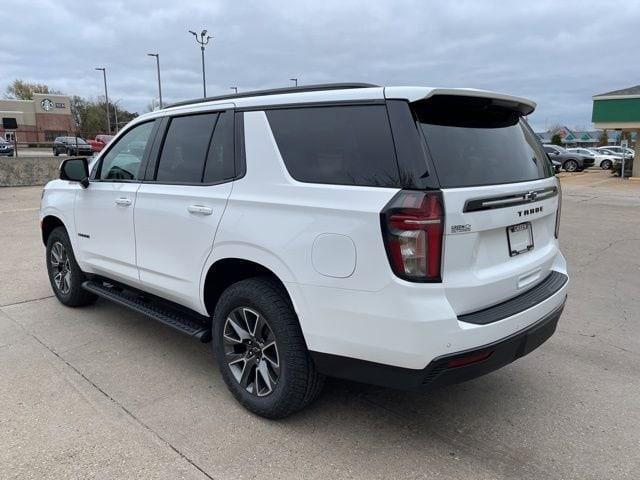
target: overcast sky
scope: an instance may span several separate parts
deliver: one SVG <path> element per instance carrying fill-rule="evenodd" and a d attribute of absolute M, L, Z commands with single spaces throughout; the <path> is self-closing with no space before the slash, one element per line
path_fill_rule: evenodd
<path fill-rule="evenodd" d="M 166 102 L 198 97 L 202 94 L 199 50 L 188 30 L 208 29 L 213 37 L 206 53 L 208 95 L 231 93 L 228 87 L 236 85 L 241 90 L 287 86 L 291 77 L 298 77 L 301 84 L 350 81 L 364 81 L 384 85 L 419 85 L 485 88 L 527 97 L 537 102 L 539 107 L 529 120 L 538 131 L 551 123 L 591 128 L 591 95 L 640 84 L 640 1 L 548 1 L 544 0 L 504 1 L 396 1 L 352 0 L 291 1 L 139 0 L 119 1 L 55 0 L 24 0 L 2 14 L 0 57 L 0 93 L 15 77 L 46 84 L 65 93 L 93 97 L 103 94 L 102 77 L 93 67 L 107 66 L 110 97 L 129 110 L 143 112 L 157 91 L 154 60 L 145 53 L 160 52 L 163 93 Z"/>

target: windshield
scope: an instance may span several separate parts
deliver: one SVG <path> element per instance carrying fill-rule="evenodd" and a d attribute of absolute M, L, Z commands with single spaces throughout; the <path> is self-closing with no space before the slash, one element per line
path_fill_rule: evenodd
<path fill-rule="evenodd" d="M 467 97 L 451 97 L 441 96 L 415 104 L 414 109 L 419 125 L 424 135 L 428 150 L 433 160 L 438 178 L 442 187 L 463 187 L 531 181 L 551 176 L 553 172 L 550 163 L 539 142 L 529 127 L 516 111 L 493 103 L 490 99 L 483 99 Z"/>

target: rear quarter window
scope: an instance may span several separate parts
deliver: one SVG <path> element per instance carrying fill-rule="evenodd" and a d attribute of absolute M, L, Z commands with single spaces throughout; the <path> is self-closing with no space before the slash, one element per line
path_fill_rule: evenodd
<path fill-rule="evenodd" d="M 413 104 L 413 110 L 435 168 L 440 185 L 444 188 L 479 186 L 530 181 L 553 176 L 553 171 L 547 156 L 535 135 L 517 112 L 486 99 L 467 97 L 456 98 L 443 96 Z"/>
<path fill-rule="evenodd" d="M 385 106 L 381 105 L 360 105 L 356 106 L 332 106 L 276 109 L 265 111 L 279 150 L 289 174 L 295 179 L 301 182 L 346 185 L 385 187 L 399 187 L 400 182 L 393 141 Z"/>

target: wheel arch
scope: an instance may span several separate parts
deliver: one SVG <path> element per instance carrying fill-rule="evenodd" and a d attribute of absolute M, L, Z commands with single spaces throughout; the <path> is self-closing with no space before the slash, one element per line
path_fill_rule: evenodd
<path fill-rule="evenodd" d="M 242 280 L 255 277 L 263 277 L 270 278 L 283 289 L 295 311 L 295 304 L 291 293 L 282 279 L 272 268 L 254 260 L 236 257 L 227 257 L 218 259 L 208 268 L 204 277 L 202 292 L 202 299 L 206 312 L 212 317 L 216 306 L 221 295 L 227 287 Z"/>
<path fill-rule="evenodd" d="M 44 217 L 41 221 L 41 232 L 43 244 L 46 246 L 49 237 L 51 233 L 55 228 L 59 227 L 63 227 L 69 233 L 68 229 L 62 220 L 58 216 L 49 214 Z"/>

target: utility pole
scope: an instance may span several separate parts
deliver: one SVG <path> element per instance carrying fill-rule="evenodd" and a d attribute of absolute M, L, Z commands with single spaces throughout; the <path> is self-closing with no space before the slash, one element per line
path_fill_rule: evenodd
<path fill-rule="evenodd" d="M 161 86 L 160 66 L 159 61 L 159 54 L 157 53 L 147 53 L 148 56 L 156 58 L 157 72 L 158 89 L 159 99 L 159 104 L 161 110 L 163 107 L 162 93 Z"/>
<path fill-rule="evenodd" d="M 196 38 L 196 42 L 200 45 L 201 52 L 202 66 L 203 90 L 203 98 L 206 98 L 206 85 L 205 66 L 205 62 L 204 57 L 205 47 L 209 42 L 212 37 L 207 35 L 207 30 L 205 29 L 199 35 L 193 31 L 188 31 Z"/>
<path fill-rule="evenodd" d="M 111 126 L 109 108 L 109 104 L 107 87 L 106 72 L 106 68 L 104 67 L 96 67 L 95 70 L 102 71 L 103 75 L 104 85 L 105 95 L 106 111 L 107 119 L 108 133 L 110 136 L 111 132 Z"/>
<path fill-rule="evenodd" d="M 298 78 L 290 78 L 290 82 L 291 81 L 295 83 L 295 87 L 298 87 Z"/>

